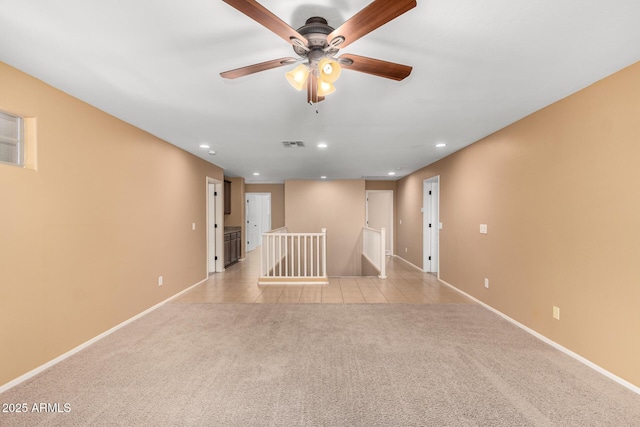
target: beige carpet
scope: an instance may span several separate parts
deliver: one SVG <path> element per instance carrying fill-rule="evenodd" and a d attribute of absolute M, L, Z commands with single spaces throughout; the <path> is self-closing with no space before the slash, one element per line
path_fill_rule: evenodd
<path fill-rule="evenodd" d="M 595 372 L 476 305 L 334 305 L 174 304 L 166 305 L 40 375 L 0 395 L 1 403 L 50 403 L 69 404 L 70 412 L 12 414 L 0 413 L 0 425 L 107 426 L 553 426 L 640 426 L 640 396 Z"/>

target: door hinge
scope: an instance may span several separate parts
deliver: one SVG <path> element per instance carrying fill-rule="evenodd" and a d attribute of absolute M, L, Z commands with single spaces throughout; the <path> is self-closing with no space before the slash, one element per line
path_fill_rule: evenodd
<path fill-rule="evenodd" d="M 215 260 L 217 261 L 218 260 L 218 256 L 215 256 L 214 259 Z"/>
<path fill-rule="evenodd" d="M 431 261 L 431 256 L 430 257 L 429 255 L 428 260 Z"/>
<path fill-rule="evenodd" d="M 214 224 L 214 228 L 218 228 L 218 224 Z"/>
<path fill-rule="evenodd" d="M 214 192 L 214 196 L 217 196 L 218 194 L 218 192 Z"/>
<path fill-rule="evenodd" d="M 432 195 L 432 191 L 430 189 L 428 194 L 431 195 Z"/>
<path fill-rule="evenodd" d="M 432 225 L 430 222 L 428 226 L 430 229 L 432 226 Z"/>

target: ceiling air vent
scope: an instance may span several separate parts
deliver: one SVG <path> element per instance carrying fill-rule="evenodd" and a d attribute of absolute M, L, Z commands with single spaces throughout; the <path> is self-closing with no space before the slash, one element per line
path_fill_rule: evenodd
<path fill-rule="evenodd" d="M 302 141 L 283 141 L 282 143 L 285 148 L 291 148 L 300 147 L 304 147 L 304 142 Z"/>
<path fill-rule="evenodd" d="M 393 176 L 386 175 L 384 176 L 363 176 L 359 179 L 370 180 L 374 180 L 389 181 L 393 181 L 397 180 L 403 177 L 397 175 Z"/>

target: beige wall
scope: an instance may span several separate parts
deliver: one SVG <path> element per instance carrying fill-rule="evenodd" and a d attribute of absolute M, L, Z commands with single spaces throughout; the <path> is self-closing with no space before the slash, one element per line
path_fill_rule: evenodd
<path fill-rule="evenodd" d="M 206 278 L 206 175 L 222 181 L 222 170 L 12 68 L 0 62 L 0 109 L 37 119 L 38 171 L 0 164 L 0 386 L 5 383 L 47 362 L 178 292 Z M 164 286 L 158 287 L 159 275 L 164 276 Z M 190 230 L 195 221 L 196 231 Z"/>
<path fill-rule="evenodd" d="M 271 193 L 271 228 L 274 229 L 280 228 L 285 226 L 284 207 L 284 184 L 245 184 L 245 193 Z"/>
<path fill-rule="evenodd" d="M 285 214 L 286 222 L 289 232 L 320 232 L 322 228 L 327 228 L 327 255 L 328 275 L 333 276 L 348 276 L 361 275 L 361 231 L 364 224 L 365 212 L 365 180 L 307 181 L 285 181 Z"/>
<path fill-rule="evenodd" d="M 398 246 L 410 248 L 405 258 L 417 265 L 422 266 L 422 220 L 420 212 L 423 180 L 440 174 L 441 221 L 440 270 L 441 278 L 518 321 L 634 384 L 640 387 L 640 340 L 637 333 L 640 328 L 640 281 L 637 268 L 640 251 L 640 139 L 640 63 L 637 63 L 470 146 L 399 181 L 398 186 L 398 218 L 404 221 L 398 228 Z M 552 306 L 560 307 L 560 321 L 552 319 Z M 488 224 L 488 235 L 479 234 L 479 223 Z M 490 289 L 483 288 L 484 277 L 490 278 Z"/>

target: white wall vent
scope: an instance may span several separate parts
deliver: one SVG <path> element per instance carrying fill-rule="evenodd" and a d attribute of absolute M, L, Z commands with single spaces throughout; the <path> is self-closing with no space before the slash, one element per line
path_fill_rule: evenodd
<path fill-rule="evenodd" d="M 302 141 L 283 141 L 282 143 L 285 148 L 291 148 L 300 147 L 304 147 L 304 142 Z"/>
<path fill-rule="evenodd" d="M 394 181 L 399 179 L 403 177 L 401 176 L 394 175 L 394 176 L 385 175 L 383 176 L 363 176 L 359 179 L 369 180 Z"/>

